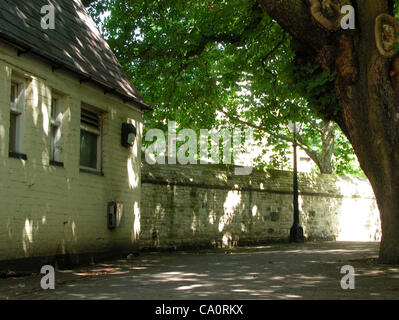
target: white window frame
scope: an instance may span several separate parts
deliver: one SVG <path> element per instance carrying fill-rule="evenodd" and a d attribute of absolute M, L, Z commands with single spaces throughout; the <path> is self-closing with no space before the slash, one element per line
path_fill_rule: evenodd
<path fill-rule="evenodd" d="M 62 126 L 64 106 L 64 100 L 62 96 L 58 94 L 53 92 L 51 97 L 50 114 L 50 160 L 55 162 L 62 163 L 63 157 L 62 158 L 63 153 L 62 142 Z M 55 106 L 55 110 L 53 110 L 54 104 L 53 106 L 54 99 L 56 103 Z M 55 134 L 53 137 L 53 128 Z"/>
<path fill-rule="evenodd" d="M 96 167 L 95 169 L 90 167 L 83 166 L 79 163 L 81 169 L 88 171 L 90 171 L 96 173 L 101 173 L 102 171 L 102 136 L 103 118 L 102 114 L 97 110 L 95 110 L 86 105 L 82 105 L 81 110 L 81 115 L 82 115 L 82 110 L 86 110 L 93 113 L 97 114 L 99 121 L 99 128 L 95 128 L 88 125 L 82 123 L 82 116 L 81 116 L 80 121 L 80 129 L 94 134 L 97 135 L 97 159 Z M 79 147 L 80 149 L 80 145 L 79 143 Z M 80 163 L 80 159 L 79 157 L 79 161 Z"/>
<path fill-rule="evenodd" d="M 15 134 L 15 138 L 14 145 L 15 146 L 14 150 L 11 150 L 11 146 L 9 142 L 9 152 L 15 152 L 13 153 L 23 154 L 24 150 L 24 119 L 25 99 L 26 81 L 22 78 L 16 76 L 12 76 L 10 86 L 10 131 L 11 129 L 11 116 L 12 114 L 16 116 Z M 15 101 L 13 101 L 11 96 L 12 86 L 16 86 L 16 94 Z M 11 134 L 11 131 L 8 132 Z"/>

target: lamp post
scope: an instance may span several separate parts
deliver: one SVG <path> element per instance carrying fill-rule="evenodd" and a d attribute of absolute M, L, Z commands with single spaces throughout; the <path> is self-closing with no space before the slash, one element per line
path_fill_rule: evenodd
<path fill-rule="evenodd" d="M 293 147 L 293 200 L 293 224 L 290 230 L 290 242 L 304 242 L 303 228 L 300 226 L 299 217 L 298 193 L 298 187 L 297 164 L 297 144 L 296 135 L 297 133 L 296 124 L 294 121 L 293 126 L 293 134 L 294 138 Z"/>

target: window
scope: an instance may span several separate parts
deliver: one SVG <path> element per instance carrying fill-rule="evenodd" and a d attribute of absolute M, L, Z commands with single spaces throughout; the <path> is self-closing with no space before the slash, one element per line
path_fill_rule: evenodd
<path fill-rule="evenodd" d="M 53 93 L 51 101 L 51 109 L 50 132 L 50 163 L 54 165 L 62 165 L 62 142 L 61 144 L 62 130 L 61 132 L 62 125 L 63 111 L 62 113 L 63 102 L 62 98 L 58 95 Z"/>
<path fill-rule="evenodd" d="M 24 119 L 25 89 L 25 85 L 23 80 L 15 77 L 13 77 L 11 82 L 10 93 L 10 116 L 9 139 L 9 155 L 14 157 L 23 154 Z"/>
<path fill-rule="evenodd" d="M 95 112 L 90 109 L 82 108 L 81 113 L 81 120 L 80 149 L 80 167 L 83 169 L 87 169 L 91 171 L 95 171 L 100 172 L 101 170 L 101 119 L 99 113 Z"/>

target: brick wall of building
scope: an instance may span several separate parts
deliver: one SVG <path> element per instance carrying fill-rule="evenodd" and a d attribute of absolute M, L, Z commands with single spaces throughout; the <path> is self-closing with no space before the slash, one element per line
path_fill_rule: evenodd
<path fill-rule="evenodd" d="M 78 78 L 61 70 L 52 70 L 51 66 L 31 57 L 27 54 L 17 56 L 16 51 L 5 46 L 0 47 L 0 261 L 5 260 L 42 256 L 67 255 L 95 252 L 130 249 L 138 237 L 134 233 L 134 225 L 139 213 L 140 193 L 140 144 L 142 127 L 141 112 L 136 108 L 124 103 L 119 99 L 88 83 L 80 83 Z M 80 171 L 79 161 L 80 153 L 80 118 L 82 102 L 95 107 L 104 112 L 102 139 L 102 176 Z M 10 94 L 11 76 L 16 73 L 24 78 L 26 84 L 24 126 L 24 152 L 28 160 L 9 158 Z M 63 95 L 64 104 L 62 130 L 62 149 L 64 168 L 49 164 L 50 145 L 49 128 L 51 95 L 52 89 Z M 111 201 L 123 202 L 124 208 L 121 226 L 112 231 L 107 228 L 107 204 Z M 123 121 L 135 124 L 138 130 L 138 136 L 132 149 L 121 146 L 121 127 Z"/>

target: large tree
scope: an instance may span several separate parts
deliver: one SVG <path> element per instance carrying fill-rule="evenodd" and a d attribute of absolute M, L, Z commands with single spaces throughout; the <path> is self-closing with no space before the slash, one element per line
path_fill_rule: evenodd
<path fill-rule="evenodd" d="M 239 56 L 244 59 L 249 57 L 253 62 L 248 70 L 242 70 L 241 74 L 250 74 L 252 78 L 264 79 L 264 83 L 271 84 L 268 88 L 254 86 L 252 90 L 273 90 L 273 80 L 280 71 L 275 63 L 284 60 L 284 51 L 279 44 L 285 43 L 275 22 L 291 35 L 290 44 L 295 55 L 293 62 L 297 68 L 316 66 L 321 73 L 335 74 L 333 82 L 323 85 L 328 91 L 303 91 L 312 108 L 326 120 L 336 121 L 351 143 L 363 170 L 372 184 L 381 214 L 382 228 L 382 239 L 380 249 L 380 261 L 385 262 L 399 262 L 399 179 L 397 171 L 399 160 L 399 132 L 397 124 L 399 120 L 399 101 L 394 88 L 399 89 L 396 82 L 398 62 L 389 46 L 399 29 L 396 22 L 381 14 L 394 15 L 394 0 L 260 0 L 202 1 L 126 1 L 102 0 L 117 7 L 120 18 L 112 21 L 114 33 L 108 34 L 110 43 L 120 57 L 125 57 L 124 65 L 130 67 L 131 76 L 151 79 L 131 58 L 147 59 L 148 64 L 153 66 L 153 73 L 163 75 L 162 68 L 169 68 L 171 77 L 162 79 L 165 87 L 172 86 L 178 95 L 181 83 L 192 84 L 190 91 L 193 97 L 205 96 L 202 101 L 197 99 L 187 100 L 187 104 L 180 106 L 189 113 L 196 104 L 203 106 L 194 112 L 200 122 L 205 118 L 212 119 L 213 113 L 206 107 L 212 104 L 211 98 L 220 96 L 220 88 L 233 88 L 239 78 L 228 68 L 222 77 L 214 77 L 214 65 L 206 61 L 227 61 L 233 49 L 252 54 Z M 356 20 L 355 29 L 340 29 L 340 8 L 348 3 L 354 7 Z M 189 6 L 203 7 L 204 11 L 189 11 L 187 15 L 179 18 L 179 14 Z M 192 77 L 193 73 L 209 75 L 208 80 L 198 84 Z M 295 72 L 296 82 L 300 83 L 307 79 L 300 79 L 301 72 Z M 329 103 L 332 93 L 338 97 L 338 103 Z M 145 81 L 141 91 L 149 90 L 150 82 Z M 318 104 L 319 99 L 328 96 L 327 103 Z M 165 104 L 158 112 L 167 112 L 169 105 Z M 215 44 L 223 50 L 219 51 L 209 50 Z M 208 59 L 198 61 L 200 55 L 208 55 Z M 200 29 L 196 24 L 197 19 L 204 23 Z M 142 31 L 149 36 L 145 39 L 140 38 Z M 164 31 L 177 36 L 167 38 Z M 153 63 L 164 58 L 165 64 Z M 134 39 L 134 46 L 129 46 L 129 39 Z M 164 43 L 162 50 L 155 43 Z M 191 68 L 192 73 L 186 73 L 187 68 Z M 140 45 L 150 38 L 144 47 Z M 284 106 L 283 100 L 276 105 Z M 142 19 L 132 18 L 140 15 Z M 272 53 L 275 59 L 269 59 Z M 252 39 L 248 46 L 247 39 Z M 268 42 L 276 43 L 275 47 Z M 236 60 L 229 64 L 240 62 Z"/>
<path fill-rule="evenodd" d="M 327 8 L 323 8 L 319 1 L 297 0 L 260 0 L 263 9 L 293 36 L 293 46 L 297 56 L 320 65 L 323 69 L 336 72 L 335 90 L 339 97 L 339 112 L 328 114 L 330 118 L 339 124 L 352 144 L 361 166 L 373 186 L 380 211 L 382 226 L 382 239 L 380 247 L 380 260 L 384 262 L 399 262 L 399 125 L 399 102 L 394 90 L 394 83 L 391 78 L 392 58 L 383 56 L 376 46 L 381 30 L 376 29 L 376 18 L 382 14 L 393 15 L 393 1 L 383 0 L 351 0 L 356 13 L 356 28 L 352 30 L 335 29 L 324 22 L 318 14 L 328 20 Z"/>
<path fill-rule="evenodd" d="M 342 137 L 340 130 L 330 121 L 320 121 L 321 115 L 309 108 L 309 103 L 298 91 L 317 93 L 313 95 L 312 103 L 321 109 L 334 109 L 338 102 L 335 94 L 330 93 L 334 78 L 331 73 L 323 72 L 318 66 L 310 65 L 292 68 L 293 53 L 290 47 L 290 36 L 274 21 L 267 16 L 255 0 L 206 1 L 153 1 L 135 0 L 127 1 L 101 0 L 96 2 L 94 16 L 111 46 L 148 103 L 154 106 L 154 112 L 145 115 L 147 122 L 146 128 L 156 127 L 167 131 L 167 120 L 177 121 L 180 127 L 196 129 L 245 126 L 254 128 L 259 149 L 273 155 L 266 163 L 259 158 L 252 164 L 272 168 L 290 168 L 288 155 L 293 138 L 287 127 L 289 121 L 301 122 L 303 131 L 297 135 L 299 145 L 313 161 L 321 173 L 362 174 L 349 143 L 344 139 L 334 139 L 336 135 Z M 99 13 L 107 13 L 107 19 L 99 19 Z M 303 76 L 293 83 L 293 74 Z M 221 112 L 225 115 L 225 120 L 218 117 Z M 349 156 L 355 161 L 347 161 Z"/>

